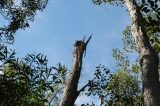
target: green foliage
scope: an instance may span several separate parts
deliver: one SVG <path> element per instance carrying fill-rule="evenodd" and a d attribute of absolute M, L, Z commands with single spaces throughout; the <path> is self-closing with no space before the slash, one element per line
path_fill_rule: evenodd
<path fill-rule="evenodd" d="M 96 69 L 94 73 L 94 77 L 93 79 L 88 81 L 86 93 L 84 93 L 88 96 L 92 96 L 96 97 L 94 96 L 98 97 L 99 101 L 100 100 L 102 106 L 105 102 L 105 101 L 108 97 L 108 92 L 105 91 L 106 86 L 107 87 L 110 74 L 110 70 L 106 67 L 105 66 L 100 64 L 100 65 L 96 67 Z M 90 105 L 90 103 L 80 105 L 83 106 L 96 106 L 93 101 Z"/>
<path fill-rule="evenodd" d="M 126 52 L 121 51 L 118 49 L 113 49 L 113 53 L 112 54 L 113 58 L 115 58 L 117 66 L 119 67 L 123 67 L 124 68 L 129 66 L 129 62 L 128 57 L 125 53 Z"/>
<path fill-rule="evenodd" d="M 123 43 L 123 50 L 126 52 L 131 52 L 129 53 L 138 52 L 135 44 L 135 41 L 131 32 L 130 26 L 127 26 L 123 33 L 123 39 L 122 37 Z M 150 43 L 154 49 L 157 54 L 160 52 L 160 38 L 159 29 L 154 30 L 153 28 L 155 27 L 149 26 L 144 27 L 146 28 L 147 32 L 150 42 Z"/>
<path fill-rule="evenodd" d="M 141 22 L 144 26 L 145 30 L 146 28 L 147 34 L 148 36 L 151 44 L 154 49 L 155 49 L 156 53 L 159 53 L 160 51 L 160 40 L 159 42 L 160 38 L 160 32 L 159 34 L 160 30 L 160 5 L 158 5 L 158 0 L 143 0 L 139 3 L 140 11 L 141 12 L 143 16 L 143 20 L 142 18 Z M 131 32 L 131 28 L 128 26 L 127 26 L 123 34 L 123 38 L 124 48 L 125 50 L 130 52 L 137 51 L 136 48 L 133 37 Z"/>
<path fill-rule="evenodd" d="M 25 58 L 21 59 L 15 58 L 15 52 L 13 51 L 9 51 L 6 46 L 2 45 L 1 44 L 0 55 L 2 64 L 1 65 L 1 70 L 2 70 L 4 74 L 0 75 L 0 94 L 2 98 L 0 101 L 0 104 L 5 106 L 6 105 L 15 105 L 19 106 L 20 105 L 27 106 L 34 105 L 43 106 L 49 102 L 47 99 L 47 92 L 54 92 L 53 84 L 56 79 L 54 80 L 50 80 L 54 78 L 54 74 L 52 74 L 52 71 L 55 69 L 52 67 L 48 67 L 47 65 L 47 61 L 48 61 L 44 55 L 40 54 L 35 55 L 33 54 L 28 54 Z"/>
<path fill-rule="evenodd" d="M 48 92 L 47 97 L 48 102 L 49 100 L 49 105 L 53 106 L 57 106 L 60 100 L 60 98 L 62 95 L 66 81 L 67 81 L 67 77 L 66 79 L 67 75 L 68 71 L 69 71 L 67 67 L 66 66 L 59 63 L 57 66 L 58 67 L 53 67 L 53 68 L 55 71 L 53 75 L 52 80 L 53 80 L 52 87 L 54 91 L 55 92 Z"/>
<path fill-rule="evenodd" d="M 140 69 L 138 65 L 136 64 L 132 64 L 132 70 L 133 72 L 138 74 Z"/>
<path fill-rule="evenodd" d="M 59 63 L 57 69 L 56 67 L 52 67 L 56 70 L 56 74 L 55 72 L 54 75 L 53 80 L 57 79 L 58 80 L 54 83 L 58 83 L 65 84 L 66 79 L 67 81 L 66 76 L 68 72 L 68 70 L 66 66 Z"/>
<path fill-rule="evenodd" d="M 119 5 L 122 6 L 124 2 L 123 0 L 92 0 L 94 4 L 99 5 L 106 3 L 119 6 Z"/>
<path fill-rule="evenodd" d="M 142 95 L 141 80 L 139 76 L 140 76 L 139 70 L 140 70 L 138 63 L 137 63 L 138 61 L 136 60 L 131 64 L 128 57 L 129 53 L 133 53 L 128 51 L 124 48 L 122 49 L 124 50 L 117 49 L 113 49 L 113 54 L 112 54 L 116 61 L 118 71 L 111 74 L 110 72 L 110 74 L 107 81 L 107 85 L 105 89 L 105 93 L 106 91 L 108 95 L 105 100 L 104 104 L 107 106 L 139 106 L 143 103 L 141 101 Z M 126 46 L 125 44 L 124 46 Z M 129 38 L 130 40 L 130 37 Z"/>
<path fill-rule="evenodd" d="M 29 27 L 29 21 L 33 21 L 34 19 L 34 17 L 37 11 L 41 11 L 46 7 L 48 0 L 16 0 L 1 0 L 0 3 L 0 14 L 3 20 L 7 21 L 8 24 L 3 26 L 0 26 L 0 38 L 1 42 L 13 43 L 14 39 L 14 33 L 19 29 L 26 29 L 24 28 Z"/>
<path fill-rule="evenodd" d="M 108 75 L 110 71 L 109 69 L 102 65 L 100 65 L 97 67 L 96 68 L 94 75 L 95 76 L 93 80 L 89 80 L 88 85 L 88 92 L 86 93 L 89 97 L 91 95 L 96 96 L 97 95 L 100 99 L 102 96 L 106 96 L 104 92 L 103 93 L 103 89 L 107 86 Z"/>
<path fill-rule="evenodd" d="M 3 73 L 0 77 L 0 90 L 2 99 L 0 100 L 0 104 L 5 106 L 8 105 L 13 105 L 20 106 L 18 105 L 29 106 L 31 105 L 36 106 L 42 106 L 51 104 L 53 105 L 55 101 L 52 96 L 50 99 L 51 95 L 56 95 L 57 99 L 58 97 L 58 91 L 59 91 L 61 95 L 63 86 L 62 81 L 64 82 L 66 79 L 65 75 L 67 70 L 66 67 L 60 64 L 59 63 L 58 68 L 52 67 L 48 67 L 47 63 L 48 61 L 46 57 L 42 54 L 28 54 L 25 58 L 21 59 L 15 57 L 15 53 L 16 54 L 14 50 L 8 50 L 7 47 L 8 46 L 0 45 L 0 56 L 1 66 L 0 68 Z M 0 42 L 6 43 L 13 43 L 14 39 L 14 35 L 17 30 L 20 29 L 24 29 L 28 27 L 29 27 L 29 23 L 30 21 L 34 21 L 34 16 L 36 15 L 37 11 L 42 11 L 46 6 L 49 0 L 2 0 L 0 2 L 0 13 L 2 20 L 1 18 L 2 22 L 4 20 L 7 24 L 3 26 L 0 26 Z M 55 72 L 52 71 L 54 70 Z"/>
<path fill-rule="evenodd" d="M 112 106 L 140 106 L 142 102 L 141 101 L 141 97 L 142 89 L 140 85 L 141 84 L 141 80 L 139 80 L 139 74 L 137 74 L 139 69 L 140 68 L 136 65 L 134 65 L 133 64 L 132 69 L 128 69 L 128 67 L 124 68 L 123 67 L 119 67 L 119 70 L 116 72 L 112 73 L 111 74 L 109 69 L 102 65 L 99 65 L 96 69 L 93 80 L 89 80 L 88 87 L 86 94 L 87 96 L 91 96 L 98 97 L 101 104 L 99 105 Z M 80 106 L 96 106 L 94 102 L 92 103 L 83 104 Z"/>
<path fill-rule="evenodd" d="M 158 0 L 152 1 L 154 0 L 147 0 L 149 1 L 142 0 L 141 8 L 141 12 L 142 12 L 144 18 L 143 21 L 145 27 L 147 31 L 148 37 L 149 35 L 150 42 L 157 53 L 159 53 L 160 51 L 160 45 L 159 47 L 160 43 L 159 39 L 160 37 L 160 32 L 159 34 L 160 30 L 160 7 L 159 2 Z"/>
<path fill-rule="evenodd" d="M 117 72 L 111 73 L 107 67 L 101 65 L 97 67 L 96 68 L 94 79 L 89 81 L 89 85 L 88 90 L 86 94 L 89 96 L 94 96 L 98 97 L 101 102 L 101 105 L 110 106 L 138 106 L 142 105 L 141 99 L 142 97 L 142 92 L 140 74 L 140 70 L 137 59 L 132 63 L 130 62 L 128 57 L 129 53 L 132 53 L 132 51 L 127 51 L 127 50 L 123 48 L 123 50 L 117 49 L 113 49 L 113 53 L 112 55 L 116 61 L 117 66 L 116 68 Z M 82 104 L 82 106 L 95 106 L 95 104 L 94 103 L 90 104 L 89 103 L 87 104 Z M 128 39 L 129 41 L 131 37 L 127 37 Z"/>
<path fill-rule="evenodd" d="M 109 98 L 106 103 L 107 103 L 108 106 L 140 106 L 141 104 L 141 90 L 139 86 L 139 83 L 137 79 L 138 79 L 137 76 L 133 76 L 132 74 L 125 70 L 119 70 L 119 71 L 111 76 L 110 75 L 108 86 L 106 87 L 106 91 L 109 92 L 110 95 Z"/>
<path fill-rule="evenodd" d="M 64 87 L 68 70 L 64 65 L 58 63 L 58 67 L 48 67 L 47 63 L 48 61 L 46 57 L 42 54 L 28 54 L 25 58 L 21 59 L 15 57 L 15 50 L 8 50 L 6 46 L 0 44 L 0 57 L 1 65 L 0 70 L 4 71 L 0 78 L 0 93 L 1 97 L 0 104 L 4 106 L 10 105 L 23 106 L 29 106 L 31 105 L 36 106 L 53 105 L 57 105 L 61 96 L 63 92 Z M 126 52 L 130 52 L 137 51 L 135 46 L 135 42 L 131 33 L 131 28 L 128 26 L 123 34 L 123 45 L 124 43 L 123 51 L 116 49 L 113 50 L 113 56 L 116 60 L 118 71 L 114 73 L 110 73 L 109 69 L 102 65 L 100 65 L 96 68 L 93 79 L 88 81 L 86 95 L 89 96 L 94 96 L 98 97 L 101 102 L 101 105 L 114 106 L 137 106 L 141 105 L 141 97 L 142 89 L 140 85 L 142 80 L 139 77 L 140 73 L 138 64 L 137 66 L 137 61 L 131 65 Z M 7 40 L 8 43 L 12 43 L 14 39 L 14 33 L 19 29 L 24 29 L 29 26 L 29 22 L 34 20 L 34 17 L 37 11 L 42 11 L 47 4 L 48 0 L 20 0 L 19 4 L 12 0 L 0 0 L 0 12 L 3 18 L 8 21 L 7 25 L 0 27 L 0 37 L 1 41 Z M 160 9 L 157 0 L 154 1 L 150 0 L 147 1 L 143 0 L 139 2 L 140 8 L 144 18 L 142 22 L 147 31 L 148 36 L 153 47 L 159 54 L 160 48 L 159 43 L 160 19 Z M 123 5 L 123 0 L 92 0 L 95 4 L 99 5 L 105 3 L 116 5 Z M 95 106 L 95 103 L 87 104 L 82 104 L 82 106 Z"/>
<path fill-rule="evenodd" d="M 132 35 L 131 31 L 131 27 L 129 26 L 127 26 L 125 30 L 123 32 L 123 39 L 122 37 L 123 45 L 123 50 L 127 52 L 132 52 L 137 51 L 136 44 L 135 46 L 135 41 Z"/>
<path fill-rule="evenodd" d="M 48 105 L 57 105 L 63 92 L 64 87 L 68 70 L 65 66 L 60 64 L 56 67 L 49 67 L 48 69 L 47 63 L 48 61 L 45 55 L 39 54 L 36 55 L 32 54 L 28 54 L 25 58 L 21 59 L 17 59 L 15 56 L 15 51 L 9 51 L 6 46 L 2 45 L 0 51 L 0 56 L 3 63 L 1 66 L 1 70 L 3 70 L 4 74 L 0 76 L 0 82 L 1 86 L 0 88 L 2 100 L 0 101 L 1 105 L 24 105 L 22 106 L 35 105 L 41 106 Z M 136 104 L 140 104 L 140 93 L 138 80 L 137 76 L 134 76 L 130 73 L 125 73 L 128 71 L 122 71 L 122 70 L 115 74 L 111 74 L 109 69 L 102 65 L 99 65 L 96 69 L 94 74 L 95 76 L 93 79 L 88 81 L 86 95 L 91 96 L 97 96 L 101 102 L 101 105 L 120 104 L 126 104 L 124 105 L 130 104 L 134 102 Z M 119 52 L 121 56 L 115 58 L 120 61 L 124 61 L 125 57 Z M 84 104 L 81 106 L 96 106 L 93 102 L 92 104 Z M 136 71 L 139 69 L 134 65 L 132 68 Z M 118 58 L 122 56 L 124 58 Z"/>

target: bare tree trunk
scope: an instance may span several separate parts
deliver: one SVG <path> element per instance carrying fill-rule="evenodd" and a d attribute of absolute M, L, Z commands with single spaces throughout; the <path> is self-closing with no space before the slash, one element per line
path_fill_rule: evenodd
<path fill-rule="evenodd" d="M 76 43 L 74 45 L 74 58 L 72 71 L 67 82 L 66 83 L 64 90 L 63 97 L 61 99 L 59 106 L 74 106 L 75 101 L 79 95 L 80 91 L 77 91 L 78 84 L 79 80 L 82 67 L 82 63 L 83 55 L 86 49 L 86 47 L 88 43 L 91 38 L 91 35 L 88 40 L 85 43 L 84 39 L 85 40 L 84 38 L 83 41 L 76 41 Z"/>
<path fill-rule="evenodd" d="M 143 17 L 136 2 L 136 0 L 124 0 L 126 5 L 128 8 L 132 21 L 132 32 L 135 39 L 136 45 L 138 49 L 140 56 L 140 62 L 142 73 L 142 74 L 143 92 L 144 90 L 143 95 L 144 106 L 160 106 L 160 84 L 159 80 L 158 67 L 159 61 L 158 56 L 154 51 L 151 45 L 150 44 L 149 39 L 147 35 L 146 31 L 141 22 Z"/>

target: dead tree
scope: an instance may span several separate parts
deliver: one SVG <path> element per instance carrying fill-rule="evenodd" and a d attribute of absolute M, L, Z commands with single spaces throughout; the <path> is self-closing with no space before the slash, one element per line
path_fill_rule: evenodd
<path fill-rule="evenodd" d="M 83 56 L 86 50 L 87 45 L 91 38 L 91 35 L 88 40 L 85 43 L 85 37 L 83 40 L 77 41 L 75 42 L 74 47 L 74 52 L 73 56 L 74 54 L 73 65 L 72 70 L 68 79 L 66 82 L 64 89 L 64 91 L 63 95 L 59 104 L 59 106 L 74 106 L 75 101 L 79 95 L 82 90 L 82 89 L 78 91 L 78 89 L 77 89 L 80 76 L 82 67 L 82 65 L 83 61 L 82 63 Z"/>

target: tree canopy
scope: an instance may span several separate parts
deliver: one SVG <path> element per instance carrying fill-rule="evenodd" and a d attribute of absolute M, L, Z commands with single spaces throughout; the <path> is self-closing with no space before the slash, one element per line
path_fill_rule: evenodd
<path fill-rule="evenodd" d="M 60 63 L 56 66 L 49 66 L 47 56 L 41 53 L 33 54 L 28 54 L 23 58 L 16 57 L 16 51 L 8 48 L 9 47 L 5 43 L 13 44 L 14 40 L 14 34 L 20 29 L 24 29 L 29 27 L 29 22 L 34 20 L 34 18 L 38 11 L 42 11 L 46 6 L 49 0 L 0 0 L 0 14 L 2 19 L 8 23 L 0 26 L 0 70 L 3 72 L 0 76 L 0 93 L 1 97 L 0 104 L 3 106 L 17 105 L 16 106 L 55 106 L 57 105 L 62 106 L 74 106 L 76 100 L 79 96 L 96 97 L 100 102 L 99 106 L 150 106 L 152 105 L 159 106 L 159 93 L 160 95 L 159 87 L 160 87 L 158 71 L 159 67 L 158 55 L 160 51 L 159 41 L 160 31 L 160 7 L 158 0 L 144 0 L 140 1 L 132 0 L 92 0 L 93 4 L 99 5 L 107 3 L 118 6 L 126 6 L 130 14 L 132 25 L 128 25 L 124 31 L 122 40 L 123 44 L 122 48 L 114 48 L 112 56 L 115 60 L 116 66 L 114 70 L 108 68 L 108 66 L 100 64 L 92 71 L 94 74 L 93 78 L 90 78 L 85 85 L 78 89 L 82 69 L 87 46 L 92 36 L 87 39 L 85 37 L 81 40 L 76 41 L 74 45 L 73 60 L 73 64 L 72 69 L 70 69 Z M 139 53 L 139 54 L 132 63 L 129 59 L 129 55 L 135 53 Z M 81 106 L 95 106 L 96 104 L 94 101 L 90 103 L 81 103 Z"/>
<path fill-rule="evenodd" d="M 36 15 L 37 11 L 42 11 L 46 6 L 48 2 L 48 0 L 1 0 L 0 3 L 0 13 L 2 20 L 7 21 L 8 24 L 6 25 L 1 25 L 0 28 L 0 34 L 1 42 L 13 43 L 14 39 L 14 35 L 17 30 L 20 29 L 24 29 L 28 27 L 29 27 L 29 23 L 30 21 L 34 21 L 34 16 Z"/>

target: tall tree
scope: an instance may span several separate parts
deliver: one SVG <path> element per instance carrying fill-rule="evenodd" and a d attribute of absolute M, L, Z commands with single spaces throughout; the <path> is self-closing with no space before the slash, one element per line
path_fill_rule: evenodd
<path fill-rule="evenodd" d="M 141 14 L 138 6 L 136 2 L 137 1 L 131 0 L 125 0 L 125 3 L 128 8 L 132 21 L 132 29 L 131 29 L 133 33 L 135 40 L 140 56 L 140 63 L 142 72 L 142 76 L 144 99 L 144 105 L 147 106 L 159 106 L 160 104 L 160 84 L 159 80 L 158 67 L 159 61 L 158 56 L 155 52 L 149 41 L 149 39 L 147 35 L 147 32 L 143 26 L 142 22 L 141 22 L 143 18 L 142 14 Z"/>
<path fill-rule="evenodd" d="M 142 0 L 142 2 L 134 0 L 124 0 L 120 1 L 116 0 L 104 0 L 106 1 L 100 0 L 93 0 L 94 2 L 95 3 L 100 4 L 104 2 L 109 3 L 117 3 L 124 4 L 127 6 L 132 22 L 131 30 L 132 32 L 133 38 L 134 36 L 136 46 L 140 56 L 140 63 L 142 74 L 143 91 L 144 95 L 143 99 L 144 103 L 145 106 L 159 106 L 160 104 L 160 84 L 159 80 L 158 67 L 159 61 L 158 56 L 154 49 L 151 45 L 150 43 L 148 34 L 145 26 L 143 22 L 144 17 L 141 11 L 141 7 L 137 4 L 140 3 L 142 3 L 142 7 L 146 10 L 143 12 L 148 12 L 148 8 L 147 10 L 145 6 L 144 8 L 145 2 L 144 4 L 145 0 Z M 159 8 L 157 4 L 158 3 L 157 0 L 155 2 L 151 0 L 148 0 L 150 8 L 151 7 L 153 7 L 157 9 L 158 12 L 159 10 Z M 151 23 L 148 25 L 151 26 Z"/>
<path fill-rule="evenodd" d="M 65 84 L 64 89 L 63 97 L 61 99 L 59 106 L 74 106 L 75 101 L 79 95 L 81 91 L 80 89 L 78 92 L 78 84 L 81 72 L 82 67 L 82 63 L 83 55 L 86 50 L 87 45 L 91 38 L 91 35 L 88 40 L 85 43 L 85 39 L 78 41 L 77 40 L 75 44 L 74 45 L 74 60 L 73 64 L 72 71 L 68 79 Z"/>

